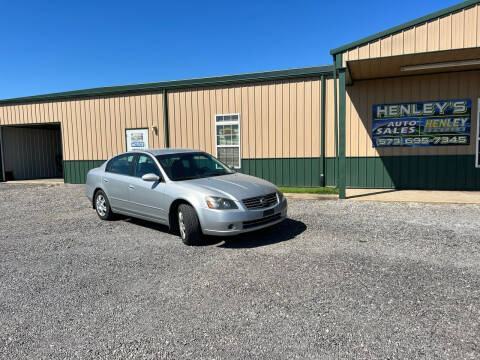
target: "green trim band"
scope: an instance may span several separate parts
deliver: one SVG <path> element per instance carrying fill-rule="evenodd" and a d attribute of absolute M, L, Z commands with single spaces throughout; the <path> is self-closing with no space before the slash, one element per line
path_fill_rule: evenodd
<path fill-rule="evenodd" d="M 192 79 L 167 81 L 130 85 L 103 87 L 89 89 L 55 93 L 33 96 L 0 100 L 0 105 L 18 103 L 23 103 L 64 99 L 79 98 L 101 96 L 139 92 L 158 91 L 165 89 L 187 88 L 194 87 L 232 84 L 275 80 L 304 77 L 330 75 L 333 69 L 330 64 L 325 66 L 320 66 L 261 72 L 200 78 Z"/>
<path fill-rule="evenodd" d="M 333 55 L 341 53 L 364 44 L 387 36 L 429 21 L 434 19 L 451 13 L 456 12 L 480 3 L 480 0 L 469 0 L 458 4 L 429 14 L 407 22 L 372 35 L 336 48 L 332 49 L 329 53 Z"/>
<path fill-rule="evenodd" d="M 480 168 L 475 168 L 475 155 L 425 155 L 421 156 L 352 157 L 345 157 L 346 188 L 409 189 L 442 190 L 480 190 Z M 322 161 L 320 156 L 315 158 L 242 159 L 242 168 L 239 172 L 263 178 L 280 186 L 313 187 L 321 186 Z M 85 183 L 87 171 L 92 168 L 100 166 L 105 160 L 83 160 L 73 161 L 64 161 L 64 179 L 66 183 Z M 334 157 L 327 157 L 325 161 L 325 186 L 336 186 L 335 177 L 337 162 Z"/>
<path fill-rule="evenodd" d="M 356 157 L 346 158 L 346 178 L 347 187 L 354 188 L 416 189 L 423 190 L 480 190 L 480 168 L 475 168 L 475 155 L 424 155 L 420 156 L 395 156 L 373 157 Z"/>
<path fill-rule="evenodd" d="M 65 183 L 80 184 L 84 184 L 86 181 L 86 175 L 90 169 L 98 167 L 103 164 L 106 160 L 63 160 L 63 169 L 64 181 Z"/>

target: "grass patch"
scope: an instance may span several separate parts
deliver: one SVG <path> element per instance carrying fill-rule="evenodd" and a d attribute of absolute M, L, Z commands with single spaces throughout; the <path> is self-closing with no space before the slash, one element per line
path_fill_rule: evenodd
<path fill-rule="evenodd" d="M 280 190 L 285 193 L 297 193 L 318 194 L 337 194 L 339 193 L 338 189 L 334 188 L 326 187 L 314 187 L 310 188 L 304 187 L 279 187 Z"/>

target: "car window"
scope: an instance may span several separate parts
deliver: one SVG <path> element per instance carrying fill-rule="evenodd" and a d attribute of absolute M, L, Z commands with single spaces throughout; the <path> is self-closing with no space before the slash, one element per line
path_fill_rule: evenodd
<path fill-rule="evenodd" d="M 147 155 L 139 155 L 137 159 L 137 161 L 134 167 L 134 176 L 137 177 L 141 177 L 146 174 L 152 173 L 158 176 L 161 176 L 160 172 L 157 165 L 151 157 Z"/>
<path fill-rule="evenodd" d="M 201 178 L 231 174 L 232 172 L 228 167 L 207 153 L 189 153 L 161 155 L 156 156 L 160 163 L 163 169 L 171 180 L 177 181 Z"/>
<path fill-rule="evenodd" d="M 109 172 L 117 174 L 126 175 L 130 175 L 131 173 L 131 167 L 134 159 L 134 155 L 132 154 L 126 154 L 117 157 L 111 160 L 107 165 L 106 171 Z"/>

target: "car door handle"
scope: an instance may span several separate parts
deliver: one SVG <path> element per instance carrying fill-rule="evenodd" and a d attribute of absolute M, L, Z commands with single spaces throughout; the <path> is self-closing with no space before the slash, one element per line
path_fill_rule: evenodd
<path fill-rule="evenodd" d="M 132 185 L 129 185 L 128 188 L 130 189 L 134 189 L 136 188 Z"/>
<path fill-rule="evenodd" d="M 109 180 L 104 178 L 103 180 L 106 184 L 107 182 L 108 184 Z"/>

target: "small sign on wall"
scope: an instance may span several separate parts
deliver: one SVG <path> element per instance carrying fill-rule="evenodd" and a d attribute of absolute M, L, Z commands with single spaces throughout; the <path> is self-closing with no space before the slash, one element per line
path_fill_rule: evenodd
<path fill-rule="evenodd" d="M 126 129 L 126 139 L 127 151 L 142 150 L 149 148 L 148 135 L 148 129 L 144 128 L 145 129 Z"/>
<path fill-rule="evenodd" d="M 470 145 L 471 117 L 471 99 L 457 99 L 455 100 L 445 100 L 409 103 L 387 104 L 378 104 L 373 106 L 372 137 L 373 147 L 433 146 L 458 145 Z"/>

